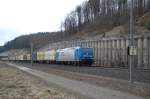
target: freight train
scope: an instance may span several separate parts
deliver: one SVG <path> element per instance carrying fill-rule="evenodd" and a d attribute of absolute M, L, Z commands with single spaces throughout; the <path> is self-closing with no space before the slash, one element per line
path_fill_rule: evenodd
<path fill-rule="evenodd" d="M 24 55 L 14 56 L 9 57 L 10 62 L 11 61 L 15 61 L 30 62 L 32 58 L 33 62 L 40 63 L 58 64 L 68 64 L 81 65 L 85 64 L 88 65 L 92 65 L 94 61 L 94 52 L 93 48 L 89 48 L 75 47 L 70 47 L 72 48 L 67 48 L 54 50 L 42 51 L 33 52 L 33 54 L 32 55 L 28 54 Z"/>

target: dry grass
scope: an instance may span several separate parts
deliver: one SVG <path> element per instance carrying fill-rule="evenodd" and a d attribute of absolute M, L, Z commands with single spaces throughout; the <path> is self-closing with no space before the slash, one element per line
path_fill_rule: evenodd
<path fill-rule="evenodd" d="M 62 91 L 51 86 L 52 87 L 50 87 L 46 85 L 40 81 L 31 77 L 16 69 L 5 66 L 0 66 L 1 70 L 0 68 L 0 99 L 76 99 L 76 98 L 72 96 L 67 94 L 68 93 L 62 92 Z"/>

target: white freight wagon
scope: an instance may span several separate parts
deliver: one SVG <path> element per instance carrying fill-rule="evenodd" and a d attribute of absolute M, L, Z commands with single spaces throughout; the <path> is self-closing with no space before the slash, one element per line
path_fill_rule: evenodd
<path fill-rule="evenodd" d="M 50 51 L 46 51 L 44 54 L 44 60 L 53 61 L 55 61 L 56 51 L 57 50 L 48 50 Z"/>
<path fill-rule="evenodd" d="M 23 60 L 23 55 L 21 55 L 17 58 L 19 58 L 19 60 Z"/>
<path fill-rule="evenodd" d="M 28 61 L 31 60 L 31 55 L 29 54 L 27 54 L 27 59 Z"/>
<path fill-rule="evenodd" d="M 58 61 L 71 61 L 69 62 L 74 61 L 75 61 L 75 53 L 76 47 L 72 47 L 74 48 L 68 48 L 57 50 L 58 52 Z"/>

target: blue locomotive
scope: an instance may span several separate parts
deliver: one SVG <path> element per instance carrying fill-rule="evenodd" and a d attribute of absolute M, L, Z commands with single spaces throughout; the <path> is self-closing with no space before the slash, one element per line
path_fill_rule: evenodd
<path fill-rule="evenodd" d="M 91 65 L 94 61 L 94 53 L 93 48 L 89 48 L 75 47 L 71 47 L 73 48 L 69 48 L 61 49 L 57 50 L 56 55 L 56 62 L 61 63 L 78 64 L 86 64 Z"/>

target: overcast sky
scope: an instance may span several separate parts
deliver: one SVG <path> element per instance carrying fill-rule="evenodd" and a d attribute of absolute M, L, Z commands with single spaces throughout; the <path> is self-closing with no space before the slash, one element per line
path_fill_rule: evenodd
<path fill-rule="evenodd" d="M 68 13 L 74 9 L 77 5 L 81 4 L 81 3 L 86 0 L 0 0 L 0 45 L 2 45 L 6 42 L 13 39 L 18 36 L 23 35 L 21 34 L 26 34 L 38 32 L 47 32 L 56 31 L 60 30 L 60 24 L 61 22 Z"/>

